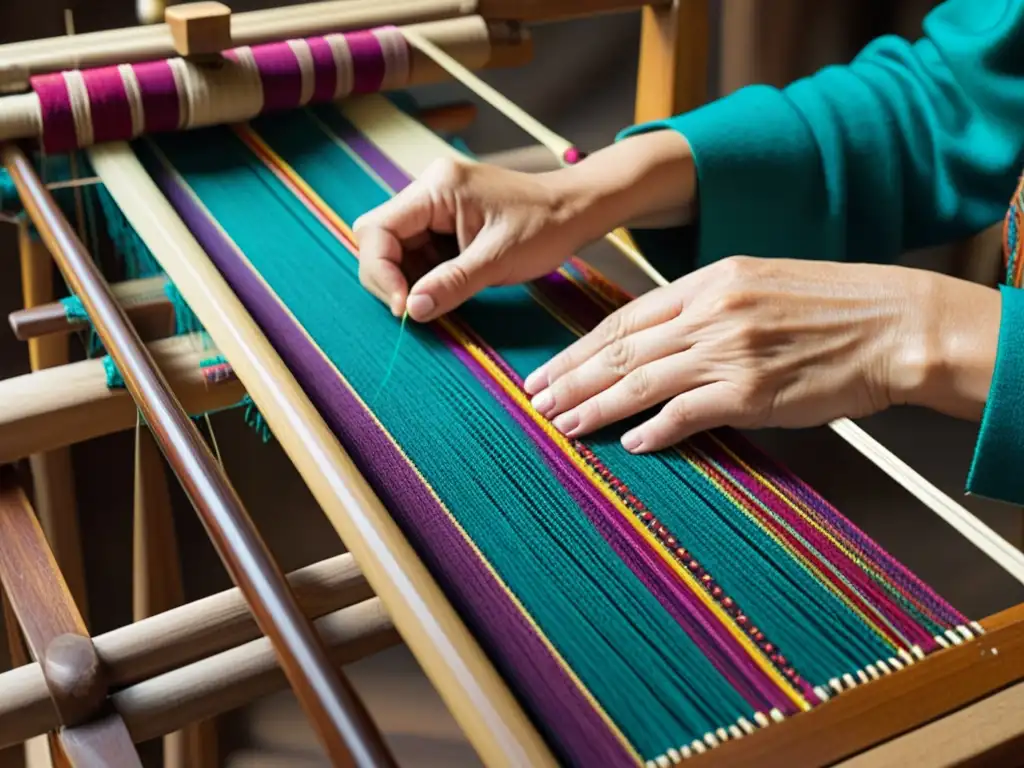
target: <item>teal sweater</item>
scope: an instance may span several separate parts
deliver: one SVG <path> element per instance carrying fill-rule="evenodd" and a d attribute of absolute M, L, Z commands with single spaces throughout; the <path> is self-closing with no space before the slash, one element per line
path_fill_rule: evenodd
<path fill-rule="evenodd" d="M 923 37 L 914 43 L 890 35 L 872 42 L 850 65 L 830 67 L 783 89 L 754 85 L 685 115 L 629 129 L 626 134 L 655 129 L 674 129 L 685 135 L 693 150 L 699 178 L 699 220 L 693 233 L 699 264 L 733 254 L 864 262 L 889 262 L 908 249 L 948 242 L 984 229 L 1003 218 L 1024 162 L 1024 0 L 947 0 L 926 18 Z M 1024 291 L 1002 286 L 1002 319 L 995 372 L 967 483 L 968 493 L 1024 505 L 1024 310 Z M 678 238 L 682 231 L 660 235 Z"/>

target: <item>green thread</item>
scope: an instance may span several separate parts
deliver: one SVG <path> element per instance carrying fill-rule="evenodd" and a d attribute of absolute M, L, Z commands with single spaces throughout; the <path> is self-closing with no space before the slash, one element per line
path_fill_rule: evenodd
<path fill-rule="evenodd" d="M 392 355 L 382 380 L 370 402 L 375 403 L 389 380 L 397 362 L 402 339 L 405 333 L 408 316 L 408 310 L 406 310 L 402 316 L 398 335 Z"/>

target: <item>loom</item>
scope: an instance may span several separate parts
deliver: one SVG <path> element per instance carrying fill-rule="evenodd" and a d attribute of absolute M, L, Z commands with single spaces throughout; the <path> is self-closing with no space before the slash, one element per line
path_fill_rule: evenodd
<path fill-rule="evenodd" d="M 8 175 L 5 208 L 19 227 L 25 307 L 11 316 L 11 327 L 28 344 L 33 373 L 0 382 L 0 570 L 17 667 L 0 675 L 0 748 L 42 737 L 55 757 L 74 766 L 140 766 L 135 743 L 164 736 L 173 765 L 213 765 L 197 745 L 217 713 L 290 685 L 333 765 L 385 766 L 394 759 L 339 666 L 404 641 L 485 764 L 492 766 L 825 766 L 863 759 L 872 765 L 1018 764 L 1024 718 L 1004 715 L 1024 706 L 1024 608 L 986 617 L 965 617 L 800 479 L 730 429 L 704 434 L 658 456 L 629 456 L 616 442 L 622 427 L 579 441 L 565 439 L 529 407 L 521 377 L 630 297 L 581 259 L 532 284 L 493 289 L 428 327 L 403 326 L 357 284 L 352 222 L 442 158 L 467 156 L 446 136 L 460 109 L 417 111 L 399 93 L 415 85 L 452 77 L 502 111 L 563 163 L 577 162 L 579 151 L 475 77 L 474 70 L 522 65 L 530 57 L 529 23 L 604 12 L 644 11 L 636 118 L 644 121 L 692 108 L 705 98 L 709 2 L 392 0 L 371 3 L 331 1 L 234 15 L 217 2 L 171 6 L 164 24 L 0 46 L 0 151 Z M 87 630 L 68 445 L 135 428 L 135 623 L 95 637 Z M 229 408 L 281 444 L 349 552 L 284 575 L 260 538 L 201 427 L 208 413 Z M 1024 556 L 851 422 L 841 420 L 833 430 L 1017 579 L 1024 582 Z M 183 605 L 162 465 L 165 459 L 203 522 L 237 588 Z M 655 284 L 666 281 L 622 231 L 608 241 Z M 69 363 L 66 339 L 75 332 L 89 336 L 89 359 Z M 118 268 L 101 268 L 96 243 L 105 238 L 117 250 Z M 419 256 L 439 259 L 448 244 L 438 241 Z M 66 296 L 50 278 L 54 260 L 67 286 Z"/>

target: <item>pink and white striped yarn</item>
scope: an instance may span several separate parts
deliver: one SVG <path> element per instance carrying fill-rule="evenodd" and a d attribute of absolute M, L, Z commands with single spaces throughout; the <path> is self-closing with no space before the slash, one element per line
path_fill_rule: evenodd
<path fill-rule="evenodd" d="M 396 89 L 408 84 L 410 73 L 410 49 L 400 29 L 387 27 L 236 48 L 224 53 L 224 62 L 217 66 L 200 66 L 181 58 L 40 75 L 30 80 L 39 101 L 42 127 L 42 145 L 47 152 L 67 151 L 97 143 L 130 139 L 146 133 L 176 130 L 248 120 L 264 112 L 294 108 L 352 95 Z"/>

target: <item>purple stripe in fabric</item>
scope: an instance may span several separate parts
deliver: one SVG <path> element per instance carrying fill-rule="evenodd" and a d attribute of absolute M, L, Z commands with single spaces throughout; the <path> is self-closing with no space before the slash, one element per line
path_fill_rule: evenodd
<path fill-rule="evenodd" d="M 380 92 L 386 72 L 386 67 L 383 50 L 379 41 L 371 30 L 360 30 L 344 34 L 352 56 L 353 66 L 353 93 L 362 94 Z"/>
<path fill-rule="evenodd" d="M 766 512 L 754 504 L 750 505 L 751 513 L 786 541 L 791 541 L 803 551 L 817 552 L 846 579 L 860 597 L 880 611 L 911 643 L 925 644 L 931 641 L 931 636 L 918 624 L 861 568 L 850 560 L 847 554 L 776 495 L 768 489 L 736 462 L 721 454 L 706 435 L 698 435 L 691 439 L 692 446 L 704 454 L 704 460 L 712 462 L 721 473 L 747 491 L 750 498 L 755 499 L 771 512 Z M 815 568 L 820 571 L 822 581 L 844 587 L 831 571 L 815 564 Z M 798 534 L 806 544 L 797 544 L 792 534 L 780 529 L 780 519 Z M 873 621 L 877 621 L 877 617 L 866 611 Z M 719 454 L 717 459 L 710 459 L 712 453 Z"/>
<path fill-rule="evenodd" d="M 60 72 L 31 77 L 30 83 L 40 102 L 42 125 L 42 141 L 44 149 L 48 152 L 62 152 L 77 148 L 77 138 L 70 100 L 70 96 L 65 79 Z"/>
<path fill-rule="evenodd" d="M 132 135 L 132 117 L 124 82 L 118 67 L 110 66 L 81 71 L 89 98 L 93 132 L 94 143 L 130 139 Z"/>
<path fill-rule="evenodd" d="M 774 684 L 768 682 L 756 664 L 737 646 L 731 636 L 723 636 L 723 631 L 718 621 L 695 610 L 694 599 L 677 581 L 677 576 L 665 573 L 665 564 L 654 564 L 648 543 L 637 540 L 635 532 L 614 508 L 610 509 L 606 499 L 601 498 L 605 508 L 595 507 L 593 497 L 588 497 L 584 488 L 599 496 L 594 488 L 536 426 L 494 383 L 492 379 L 477 368 L 475 362 L 470 367 L 542 449 L 546 461 L 594 524 L 631 570 L 655 596 L 685 630 L 690 623 L 682 617 L 680 605 L 709 632 L 708 620 L 720 630 L 715 635 L 725 653 L 739 655 L 732 660 L 751 677 L 748 684 L 729 678 L 735 688 L 754 705 L 758 694 L 783 711 L 792 711 L 792 702 L 782 694 Z M 338 137 L 343 140 L 396 192 L 408 185 L 409 177 L 352 126 Z M 570 300 L 571 293 L 579 298 L 581 292 L 566 276 L 556 272 L 541 279 L 544 293 L 557 300 Z M 521 384 L 519 377 L 497 355 L 491 355 L 492 359 L 512 381 Z M 709 658 L 714 658 L 713 650 L 691 635 Z M 715 665 L 724 674 L 728 666 L 719 660 Z M 466 357 L 455 344 L 454 348 L 469 366 Z M 580 302 L 573 302 L 581 308 L 587 306 Z M 613 533 L 608 520 L 617 531 Z"/>
<path fill-rule="evenodd" d="M 915 596 L 920 605 L 926 606 L 941 623 L 948 622 L 950 626 L 967 623 L 968 619 L 852 522 L 809 486 L 775 460 L 744 440 L 740 434 L 733 430 L 716 430 L 714 437 L 734 451 L 744 448 L 749 456 L 755 456 L 765 475 L 782 490 L 802 503 L 803 508 L 840 536 L 852 542 L 873 562 L 886 572 L 889 578 Z"/>
<path fill-rule="evenodd" d="M 260 75 L 264 100 L 263 111 L 269 111 L 293 108 L 300 104 L 302 88 L 302 72 L 295 54 L 287 42 L 278 42 L 252 46 L 250 49 Z"/>
<path fill-rule="evenodd" d="M 177 87 L 169 64 L 166 60 L 133 64 L 132 68 L 138 81 L 143 107 L 145 131 L 150 132 L 172 131 L 178 128 L 181 118 Z"/>
<path fill-rule="evenodd" d="M 512 399 L 467 351 L 446 333 L 440 332 L 442 337 L 451 350 L 466 366 L 495 399 L 501 404 L 539 449 L 545 461 L 562 486 L 566 489 L 597 530 L 637 578 L 687 633 L 713 665 L 746 700 L 754 711 L 768 710 L 775 706 L 787 713 L 795 713 L 796 707 L 764 674 L 708 610 L 655 555 L 650 546 L 624 518 L 620 512 L 566 458 L 564 454 L 544 432 Z M 736 675 L 737 669 L 742 671 L 743 677 Z"/>
<path fill-rule="evenodd" d="M 437 578 L 499 667 L 529 704 L 538 726 L 550 733 L 570 762 L 579 765 L 628 766 L 634 762 L 499 584 L 483 567 L 477 555 L 424 484 L 329 364 L 278 303 L 172 173 L 161 165 L 153 169 L 153 177 L 303 387 L 306 393 Z"/>
<path fill-rule="evenodd" d="M 313 37 L 306 40 L 312 57 L 315 76 L 312 103 L 319 103 L 329 101 L 334 98 L 337 82 L 338 74 L 332 50 L 328 42 L 322 37 Z"/>
<path fill-rule="evenodd" d="M 337 126 L 331 126 L 337 137 L 346 144 L 365 162 L 392 191 L 396 193 L 405 188 L 410 182 L 410 177 L 393 163 L 379 148 L 346 120 L 343 117 Z"/>

